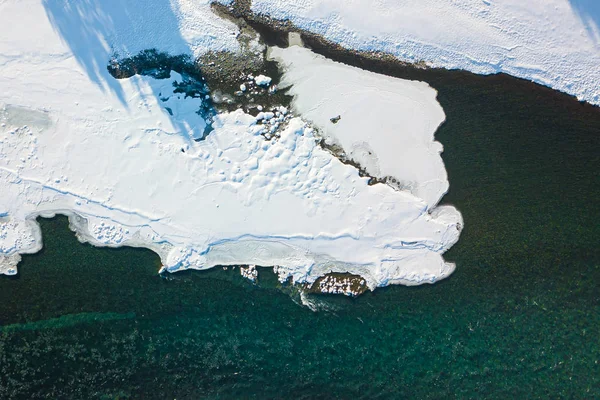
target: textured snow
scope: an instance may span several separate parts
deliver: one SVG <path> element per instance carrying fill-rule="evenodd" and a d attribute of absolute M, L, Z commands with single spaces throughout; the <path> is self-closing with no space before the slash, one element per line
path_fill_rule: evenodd
<path fill-rule="evenodd" d="M 349 158 L 361 165 L 369 175 L 380 178 L 394 177 L 400 187 L 425 200 L 430 207 L 435 206 L 447 191 L 449 186 L 444 165 L 440 155 L 443 148 L 439 142 L 434 141 L 434 133 L 446 116 L 436 99 L 437 93 L 427 83 L 397 79 L 373 73 L 332 61 L 299 46 L 292 46 L 286 49 L 274 48 L 269 49 L 269 56 L 278 61 L 284 66 L 284 75 L 280 86 L 292 85 L 289 93 L 294 96 L 293 106 L 295 110 L 316 125 L 327 141 L 341 146 Z M 332 123 L 331 118 L 337 117 L 340 121 Z"/>
<path fill-rule="evenodd" d="M 330 0 L 252 0 L 252 10 L 280 20 L 288 19 L 300 28 L 319 34 L 350 49 L 384 51 L 408 62 L 425 61 L 428 65 L 454 69 L 463 69 L 482 74 L 502 72 L 539 83 L 567 93 L 594 104 L 600 104 L 600 2 L 596 0 L 353 0 L 346 1 Z"/>
<path fill-rule="evenodd" d="M 80 240 L 101 246 L 144 246 L 159 253 L 165 270 L 204 269 L 219 265 L 252 265 L 275 266 L 280 278 L 309 283 L 330 272 L 347 272 L 363 276 L 370 288 L 392 284 L 416 284 L 433 282 L 449 275 L 456 266 L 443 260 L 442 254 L 458 240 L 462 223 L 461 214 L 451 206 L 433 207 L 419 196 L 381 184 L 370 186 L 354 167 L 342 163 L 318 145 L 312 129 L 301 118 L 291 118 L 285 109 L 266 110 L 256 118 L 239 110 L 217 116 L 211 133 L 201 142 L 193 140 L 206 122 L 196 112 L 202 100 L 174 93 L 173 83 L 183 78 L 172 71 L 169 80 L 138 76 L 116 81 L 109 75 L 100 57 L 92 69 L 71 37 L 57 26 L 50 12 L 37 2 L 9 2 L 0 4 L 0 25 L 7 26 L 20 18 L 35 29 L 15 29 L 0 38 L 0 51 L 4 58 L 0 70 L 0 273 L 14 274 L 20 254 L 38 251 L 42 243 L 35 217 L 66 213 Z M 434 102 L 434 90 L 424 89 L 405 94 L 418 102 Z M 147 39 L 159 50 L 170 49 L 171 44 Z M 75 21 L 69 29 L 76 32 L 92 27 Z M 399 102 L 395 116 L 413 113 Z M 428 131 L 420 145 L 430 147 L 433 137 Z M 93 7 L 77 11 L 92 16 L 99 14 Z M 381 115 L 381 132 L 389 132 Z M 270 141 L 265 138 L 265 133 L 276 134 Z M 425 118 L 437 121 L 439 113 Z"/>

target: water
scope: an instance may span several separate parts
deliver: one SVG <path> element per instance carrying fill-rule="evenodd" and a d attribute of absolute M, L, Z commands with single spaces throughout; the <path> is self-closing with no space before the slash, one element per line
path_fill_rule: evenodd
<path fill-rule="evenodd" d="M 0 399 L 172 398 L 183 399 L 214 398 L 433 398 L 600 398 L 600 176 L 600 109 L 582 104 L 565 95 L 507 76 L 482 77 L 462 72 L 387 67 L 371 63 L 369 68 L 430 82 L 437 90 L 448 119 L 436 135 L 445 146 L 444 158 L 452 187 L 443 202 L 455 204 L 463 213 L 466 225 L 459 243 L 445 255 L 457 264 L 455 275 L 432 286 L 383 288 L 355 299 L 321 296 L 330 311 L 314 312 L 297 305 L 269 271 L 261 270 L 261 288 L 243 280 L 235 269 L 185 273 L 168 280 L 157 275 L 160 260 L 150 251 L 139 249 L 100 249 L 78 243 L 63 217 L 41 221 L 46 246 L 40 253 L 23 257 L 18 278 L 1 277 L 0 281 Z"/>

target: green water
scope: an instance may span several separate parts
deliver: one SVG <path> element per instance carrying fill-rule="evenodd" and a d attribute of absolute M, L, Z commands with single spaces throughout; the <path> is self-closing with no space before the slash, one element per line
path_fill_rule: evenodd
<path fill-rule="evenodd" d="M 135 249 L 99 249 L 77 243 L 64 217 L 41 221 L 46 246 L 40 253 L 23 257 L 18 278 L 0 278 L 0 399 L 72 399 L 325 398 L 411 399 L 486 398 L 494 399 L 549 398 L 598 399 L 600 390 L 600 110 L 544 88 L 504 76 L 480 77 L 460 72 L 412 71 L 436 87 L 448 120 L 436 136 L 445 146 L 444 157 L 452 188 L 443 201 L 458 206 L 466 221 L 461 240 L 446 256 L 459 265 L 453 277 L 432 286 L 384 288 L 355 299 L 321 296 L 333 311 L 313 312 L 296 304 L 269 272 L 261 271 L 262 287 L 252 286 L 234 270 L 188 273 L 165 279 L 156 274 L 160 260 L 150 251 Z"/>

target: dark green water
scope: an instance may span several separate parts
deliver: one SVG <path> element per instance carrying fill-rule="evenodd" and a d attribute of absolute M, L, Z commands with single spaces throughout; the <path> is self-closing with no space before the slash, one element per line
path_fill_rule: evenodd
<path fill-rule="evenodd" d="M 492 398 L 496 399 L 547 398 L 600 399 L 600 110 L 532 84 L 504 76 L 482 77 L 460 72 L 412 71 L 437 88 L 448 119 L 436 136 L 445 146 L 444 157 L 452 188 L 443 201 L 456 205 L 463 213 L 466 227 L 459 242 L 446 256 L 459 264 L 454 276 L 433 286 L 384 288 L 355 299 L 325 297 L 337 310 L 315 313 L 294 303 L 276 284 L 272 275 L 261 270 L 262 287 L 253 286 L 232 270 L 182 274 L 169 281 L 156 275 L 159 260 L 152 252 L 136 249 L 99 249 L 77 243 L 64 217 L 41 221 L 46 248 L 38 254 L 24 257 L 18 278 L 0 278 L 0 378 L 0 399 L 65 399 L 334 398 L 403 399 Z"/>

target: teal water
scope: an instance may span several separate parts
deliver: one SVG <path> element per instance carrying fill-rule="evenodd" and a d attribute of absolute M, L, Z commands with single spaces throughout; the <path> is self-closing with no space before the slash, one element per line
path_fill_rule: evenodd
<path fill-rule="evenodd" d="M 150 251 L 138 249 L 100 249 L 78 243 L 63 217 L 41 221 L 46 247 L 38 254 L 25 256 L 17 278 L 0 278 L 0 399 L 94 399 L 363 398 L 367 399 L 530 398 L 600 399 L 600 139 L 600 110 L 545 88 L 505 76 L 479 77 L 464 72 L 412 71 L 436 87 L 448 119 L 436 136 L 444 144 L 451 189 L 443 202 L 455 204 L 464 214 L 465 226 L 460 242 L 445 256 L 459 265 L 453 277 L 431 286 L 383 288 L 355 299 L 321 296 L 331 311 L 313 312 L 296 304 L 268 271 L 261 270 L 261 286 L 253 286 L 232 269 L 179 274 L 168 280 L 157 275 L 160 259 Z"/>

